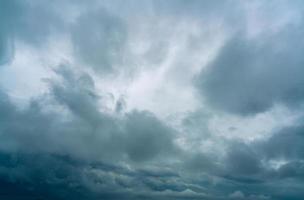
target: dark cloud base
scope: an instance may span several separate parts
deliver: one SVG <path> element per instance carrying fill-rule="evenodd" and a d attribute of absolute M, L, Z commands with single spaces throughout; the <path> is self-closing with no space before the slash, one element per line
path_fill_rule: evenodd
<path fill-rule="evenodd" d="M 77 75 L 62 65 L 56 72 L 63 79 L 57 82 L 49 81 L 50 93 L 32 101 L 28 108 L 20 110 L 12 103 L 7 95 L 1 93 L 0 120 L 1 133 L 0 170 L 0 179 L 1 184 L 0 195 L 8 199 L 93 199 L 228 199 L 295 199 L 303 195 L 301 188 L 304 180 L 303 143 L 303 127 L 285 129 L 275 134 L 269 139 L 248 144 L 227 141 L 227 155 L 218 164 L 216 159 L 202 153 L 195 156 L 182 151 L 173 143 L 175 131 L 163 124 L 150 113 L 134 111 L 116 119 L 97 110 L 98 95 L 94 93 L 94 81 L 86 74 Z M 275 170 L 267 163 L 274 159 L 283 159 L 287 162 Z M 65 109 L 58 112 L 44 110 L 45 105 L 61 107 Z M 236 191 L 242 191 L 242 197 L 235 198 L 232 194 Z M 215 186 L 212 182 L 214 178 L 219 180 Z M 173 164 L 169 163 L 168 158 L 172 160 Z M 283 183 L 288 181 L 288 187 Z"/>

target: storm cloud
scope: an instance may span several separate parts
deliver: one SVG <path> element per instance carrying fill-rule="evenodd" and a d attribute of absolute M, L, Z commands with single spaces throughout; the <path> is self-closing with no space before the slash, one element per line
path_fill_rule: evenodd
<path fill-rule="evenodd" d="M 138 0 L 122 1 L 66 1 L 2 0 L 0 4 L 0 199 L 58 200 L 73 199 L 87 200 L 112 199 L 132 200 L 136 199 L 167 200 L 173 199 L 242 200 L 299 200 L 304 198 L 304 133 L 303 116 L 304 91 L 303 28 L 303 3 L 299 1 L 183 1 Z"/>
<path fill-rule="evenodd" d="M 202 74 L 200 78 L 201 82 L 202 92 L 206 93 L 206 100 L 215 107 L 234 113 L 246 115 L 253 114 L 266 111 L 276 104 L 280 103 L 295 108 L 301 105 L 303 100 L 303 85 L 304 81 L 303 76 L 303 60 L 300 54 L 302 48 L 304 47 L 301 39 L 303 31 L 303 24 L 298 25 L 290 25 L 285 29 L 273 34 L 262 36 L 255 39 L 246 39 L 241 32 L 239 37 L 234 37 L 224 45 L 217 56 L 208 67 L 207 72 Z"/>

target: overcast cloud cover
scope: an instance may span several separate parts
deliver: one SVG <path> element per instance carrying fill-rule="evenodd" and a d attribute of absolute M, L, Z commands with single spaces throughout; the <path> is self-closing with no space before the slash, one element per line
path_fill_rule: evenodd
<path fill-rule="evenodd" d="M 109 0 L 102 1 L 63 0 L 0 0 L 0 199 L 11 200 L 167 200 L 183 199 L 196 200 L 304 200 L 304 77 L 304 14 L 304 2 L 297 0 Z"/>

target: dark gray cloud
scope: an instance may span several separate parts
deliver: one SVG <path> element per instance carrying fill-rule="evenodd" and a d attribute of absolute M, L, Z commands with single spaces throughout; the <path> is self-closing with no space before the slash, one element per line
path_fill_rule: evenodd
<path fill-rule="evenodd" d="M 150 113 L 146 112 L 133 111 L 121 117 L 116 117 L 99 111 L 98 102 L 100 97 L 95 92 L 93 79 L 87 74 L 83 74 L 78 76 L 64 66 L 60 66 L 56 73 L 62 77 L 62 82 L 49 81 L 50 89 L 51 93 L 43 96 L 32 101 L 29 106 L 23 110 L 18 110 L 15 105 L 11 102 L 6 94 L 2 94 L 1 115 L 1 128 L 2 132 L 1 136 L 6 142 L 2 143 L 1 147 L 20 151 L 24 150 L 36 151 L 57 152 L 62 150 L 80 156 L 84 156 L 94 160 L 105 157 L 116 159 L 121 159 L 126 155 L 130 159 L 134 161 L 143 161 L 152 159 L 160 155 L 164 156 L 167 153 L 173 153 L 175 148 L 172 140 L 174 130 L 168 127 Z M 57 107 L 62 110 L 63 113 L 52 111 L 52 107 Z M 51 111 L 45 111 L 44 106 L 50 106 Z M 45 142 L 53 145 L 45 146 Z"/>
<path fill-rule="evenodd" d="M 13 0 L 14 1 L 1 1 L 0 8 L 0 37 L 0 64 L 2 64 L 8 61 L 11 56 L 12 52 L 13 44 L 12 46 L 13 40 L 12 35 L 12 31 L 14 31 L 14 26 L 20 19 L 20 14 L 19 14 L 21 9 L 17 2 Z M 13 14 L 16 10 L 16 15 L 11 15 Z"/>
<path fill-rule="evenodd" d="M 158 119 L 149 113 L 141 112 L 134 112 L 127 116 L 126 127 L 129 133 L 126 137 L 131 137 L 123 139 L 126 141 L 126 151 L 128 155 L 132 160 L 137 161 L 143 161 L 148 159 L 153 158 L 159 155 L 165 156 L 169 154 L 174 153 L 174 145 L 172 139 L 173 135 L 173 131 L 169 128 L 161 124 Z"/>
<path fill-rule="evenodd" d="M 47 41 L 48 36 L 52 33 L 59 31 L 59 29 L 63 30 L 63 22 L 61 18 L 62 17 L 58 12 L 57 2 L 54 2 L 48 6 L 45 6 L 45 1 L 34 2 L 30 0 L 24 0 L 26 1 L 18 0 L 4 0 L 0 2 L 0 65 L 9 62 L 13 58 L 14 54 L 15 43 L 19 40 L 32 45 L 36 47 L 40 47 L 44 45 Z M 64 3 L 61 5 L 64 7 Z"/>
<path fill-rule="evenodd" d="M 248 36 L 246 25 L 250 5 L 234 1 L 145 1 L 93 1 L 89 3 L 78 1 L 65 1 L 3 0 L 0 4 L 0 64 L 7 64 L 13 60 L 15 49 L 20 42 L 37 49 L 47 44 L 49 39 L 61 32 L 70 41 L 74 66 L 62 65 L 55 68 L 53 76 L 40 82 L 47 85 L 47 91 L 29 100 L 28 105 L 19 105 L 11 92 L 0 88 L 0 199 L 15 200 L 19 199 L 46 200 L 81 199 L 85 200 L 106 199 L 203 199 L 218 200 L 222 199 L 269 200 L 304 199 L 304 159 L 303 126 L 292 124 L 280 130 L 274 129 L 271 136 L 244 142 L 233 137 L 221 137 L 210 128 L 210 119 L 226 112 L 246 117 L 267 111 L 277 104 L 283 104 L 289 109 L 301 109 L 304 97 L 303 59 L 301 54 L 304 45 L 301 39 L 303 32 L 302 22 L 288 23 L 275 30 L 262 32 L 254 36 Z M 175 129 L 170 121 L 145 110 L 127 109 L 127 99 L 122 95 L 117 99 L 113 96 L 113 110 L 104 110 L 108 101 L 95 80 L 109 74 L 115 75 L 118 69 L 146 63 L 154 65 L 170 65 L 171 59 L 184 60 L 177 52 L 169 50 L 171 43 L 169 31 L 163 33 L 156 25 L 174 26 L 181 21 L 185 27 L 188 22 L 195 21 L 198 29 L 212 25 L 218 30 L 232 37 L 221 47 L 219 53 L 197 77 L 197 87 L 207 106 L 214 108 L 207 111 L 201 108 L 185 115 Z M 131 44 L 130 38 L 140 24 L 149 27 L 144 35 L 149 42 Z M 147 50 L 142 54 L 144 62 L 134 61 L 129 49 L 133 44 Z M 201 37 L 184 41 L 195 41 L 195 46 L 200 46 Z M 148 81 L 142 84 L 155 84 Z M 171 80 L 162 77 L 166 82 Z M 143 95 L 137 98 L 148 98 Z"/>
<path fill-rule="evenodd" d="M 303 127 L 290 127 L 285 129 L 275 132 L 273 136 L 269 138 L 247 144 L 231 142 L 222 166 L 218 168 L 216 172 L 217 176 L 221 177 L 225 179 L 223 190 L 228 189 L 230 191 L 237 188 L 247 196 L 239 199 L 251 199 L 249 194 L 257 196 L 263 195 L 271 199 L 300 199 L 303 195 L 302 191 L 303 187 L 303 151 L 302 145 Z M 285 185 L 288 181 L 288 186 Z"/>
<path fill-rule="evenodd" d="M 80 60 L 92 67 L 97 71 L 102 72 L 113 72 L 115 64 L 121 64 L 123 57 L 123 51 L 124 53 L 127 37 L 128 37 L 125 22 L 117 16 L 111 14 L 104 9 L 98 9 L 94 10 L 91 10 L 81 15 L 77 20 L 71 31 L 71 36 L 76 56 L 80 58 Z"/>
<path fill-rule="evenodd" d="M 245 145 L 241 144 L 233 144 L 231 148 L 229 150 L 227 157 L 227 163 L 226 161 L 227 170 L 232 174 L 236 174 L 243 175 L 241 174 L 249 175 L 253 175 L 259 172 L 261 168 L 261 164 L 258 155 L 253 151 Z"/>
<path fill-rule="evenodd" d="M 1 94 L 0 137 L 1 183 L 5 186 L 0 194 L 10 199 L 16 199 L 20 197 L 48 199 L 64 199 L 68 198 L 93 199 L 99 198 L 108 199 L 139 199 L 143 198 L 152 199 L 197 199 L 201 198 L 212 199 L 224 199 L 238 189 L 242 190 L 246 198 L 264 199 L 258 195 L 280 195 L 278 181 L 294 177 L 295 188 L 290 191 L 290 195 L 294 195 L 301 173 L 302 163 L 298 161 L 293 161 L 274 171 L 262 165 L 263 155 L 267 155 L 272 152 L 266 148 L 275 143 L 272 138 L 262 143 L 251 145 L 247 145 L 240 143 L 230 143 L 225 159 L 217 158 L 209 154 L 183 152 L 173 143 L 175 131 L 161 122 L 152 113 L 135 111 L 116 117 L 99 111 L 97 102 L 103 99 L 96 94 L 93 79 L 87 74 L 82 73 L 78 74 L 71 71 L 69 67 L 61 66 L 55 71 L 61 80 L 49 80 L 50 92 L 32 101 L 29 107 L 19 110 L 5 93 Z M 220 179 L 219 183 L 214 186 L 213 179 Z M 266 152 L 259 154 L 260 149 Z"/>
<path fill-rule="evenodd" d="M 143 170 L 136 171 L 115 167 L 115 163 L 128 163 L 135 166 L 143 162 L 148 162 L 147 166 L 154 166 L 153 162 L 166 164 L 165 157 L 177 153 L 177 148 L 173 143 L 173 130 L 158 120 L 153 114 L 146 112 L 133 111 L 117 119 L 99 111 L 97 103 L 99 97 L 95 92 L 93 79 L 87 74 L 77 75 L 64 66 L 60 66 L 56 72 L 63 80 L 57 82 L 49 80 L 50 92 L 41 97 L 33 100 L 27 108 L 20 110 L 13 104 L 5 93 L 1 93 L 0 115 L 1 161 L 1 183 L 6 186 L 1 191 L 1 195 L 13 200 L 19 196 L 31 198 L 54 199 L 78 198 L 83 199 L 91 199 L 100 198 L 113 199 L 117 198 L 132 199 L 134 195 L 139 195 L 147 196 L 149 192 L 169 190 L 181 192 L 186 188 L 181 180 L 176 180 L 174 172 Z M 132 192 L 128 190 L 138 188 L 138 192 Z M 168 183 L 168 178 L 172 177 L 172 183 Z M 57 112 L 55 106 L 62 111 Z M 49 110 L 44 106 L 50 106 Z"/>
<path fill-rule="evenodd" d="M 294 160 L 302 160 L 304 157 L 303 146 L 304 128 L 301 126 L 295 126 L 297 127 L 292 127 L 283 129 L 279 131 L 279 132 L 275 134 L 266 141 L 260 144 L 259 143 L 260 147 L 259 149 L 263 151 L 262 154 L 268 158 Z"/>
<path fill-rule="evenodd" d="M 304 95 L 303 86 L 304 82 L 303 75 L 303 60 L 300 53 L 304 46 L 301 37 L 303 30 L 302 24 L 300 25 L 288 25 L 278 32 L 267 35 L 264 34 L 260 37 L 248 39 L 242 33 L 238 34 L 224 45 L 217 56 L 209 65 L 207 71 L 202 72 L 199 78 L 199 87 L 207 102 L 215 108 L 233 113 L 244 115 L 254 114 L 268 110 L 274 105 L 282 103 L 293 108 L 299 106 L 303 101 Z"/>

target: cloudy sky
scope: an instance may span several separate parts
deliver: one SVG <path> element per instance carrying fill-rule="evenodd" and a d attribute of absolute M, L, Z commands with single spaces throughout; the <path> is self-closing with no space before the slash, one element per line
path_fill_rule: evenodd
<path fill-rule="evenodd" d="M 197 200 L 302 200 L 304 195 L 304 2 L 299 0 L 97 0 L 0 0 L 0 199 L 9 200 Z"/>

